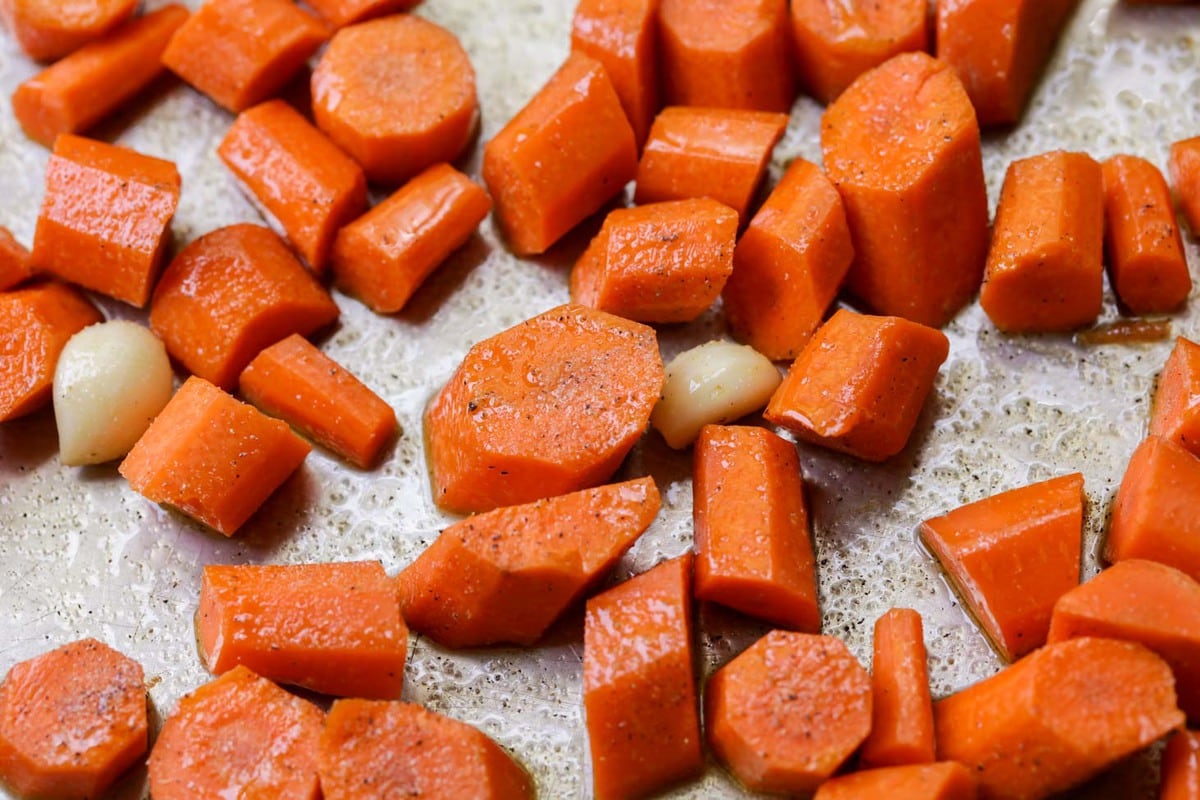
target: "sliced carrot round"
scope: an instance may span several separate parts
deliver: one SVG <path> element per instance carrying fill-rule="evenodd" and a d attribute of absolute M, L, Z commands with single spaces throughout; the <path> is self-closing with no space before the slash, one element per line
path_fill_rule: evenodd
<path fill-rule="evenodd" d="M 0 5 L 0 16 L 24 52 L 37 61 L 55 60 L 104 35 L 132 15 L 139 4 L 137 0 L 76 0 L 70 3 L 59 0 L 4 0 Z"/>

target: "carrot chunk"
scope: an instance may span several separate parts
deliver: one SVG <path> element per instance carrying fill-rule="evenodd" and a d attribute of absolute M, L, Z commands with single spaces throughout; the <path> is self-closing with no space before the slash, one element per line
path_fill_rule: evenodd
<path fill-rule="evenodd" d="M 921 539 L 940 561 L 954 587 L 1003 658 L 1011 662 L 1045 643 L 1055 602 L 1079 583 L 1084 499 L 1082 474 L 1076 473 L 996 494 L 921 523 Z"/>
<path fill-rule="evenodd" d="M 323 275 L 337 231 L 367 209 L 366 181 L 362 169 L 299 113 L 282 100 L 272 100 L 242 112 L 237 118 L 218 149 L 220 157 L 267 212 L 279 222 L 292 246 L 318 275 Z"/>
<path fill-rule="evenodd" d="M 74 642 L 13 666 L 0 686 L 0 780 L 22 797 L 91 798 L 99 796 L 128 768 L 146 752 L 148 732 L 146 693 L 142 666 L 101 642 L 91 638 Z"/>
<path fill-rule="evenodd" d="M 1068 330 L 1088 324 L 1099 315 L 1102 305 L 1104 201 L 1102 169 L 1089 155 L 1057 151 L 1013 162 L 1007 171 L 999 203 L 980 302 L 992 322 L 1002 331 L 1015 332 Z"/>
<path fill-rule="evenodd" d="M 421 0 L 307 0 L 306 4 L 314 10 L 332 26 L 338 28 L 394 13 L 407 11 L 419 4 Z"/>
<path fill-rule="evenodd" d="M 637 148 L 633 132 L 615 90 L 601 63 L 575 51 L 535 97 L 484 147 L 483 176 L 496 204 L 496 219 L 515 254 L 525 256 L 543 253 L 577 224 L 619 193 L 637 172 Z"/>
<path fill-rule="evenodd" d="M 691 321 L 708 309 L 719 296 L 733 268 L 733 257 L 738 225 L 738 213 L 721 203 L 705 198 L 651 204 L 609 212 L 600 231 L 577 262 L 570 276 L 571 301 L 641 322 L 670 323 Z"/>
<path fill-rule="evenodd" d="M 175 711 L 165 722 L 148 760 L 150 791 L 155 800 L 195 800 L 199 798 L 276 798 L 280 800 L 316 800 L 321 797 L 318 779 L 318 750 L 324 715 L 315 705 L 290 694 L 244 667 L 237 667 L 182 698 Z"/>
<path fill-rule="evenodd" d="M 29 251 L 19 243 L 7 228 L 0 226 L 0 292 L 5 292 L 28 279 L 32 274 Z"/>
<path fill-rule="evenodd" d="M 230 537 L 302 462 L 311 448 L 284 424 L 235 399 L 201 378 L 192 377 L 178 390 L 119 466 L 119 471 L 136 491 L 155 502 L 168 504 L 225 535 Z"/>
<path fill-rule="evenodd" d="M 403 182 L 435 164 L 454 161 L 463 153 L 475 131 L 479 114 L 474 71 L 469 58 L 453 32 L 413 15 L 395 15 L 344 28 L 334 36 L 312 76 L 313 113 L 317 124 L 331 139 L 360 163 L 370 181 L 392 184 Z"/>
<path fill-rule="evenodd" d="M 821 143 L 826 171 L 842 195 L 856 255 L 847 279 L 850 291 L 878 313 L 901 316 L 936 328 L 946 323 L 968 302 L 980 286 L 988 243 L 988 211 L 978 124 L 964 88 L 951 67 L 920 52 L 895 57 L 863 75 L 827 108 L 822 119 Z"/>
<path fill-rule="evenodd" d="M 664 371 L 654 331 L 648 327 L 578 305 L 562 305 L 474 345 L 424 415 L 435 502 L 442 508 L 461 511 L 484 511 L 562 494 L 606 482 L 643 432 L 663 384 Z"/>
<path fill-rule="evenodd" d="M 1172 183 L 1179 200 L 1180 206 L 1194 236 L 1200 238 L 1200 136 L 1173 143 L 1170 148 L 1169 169 Z"/>
<path fill-rule="evenodd" d="M 468 797 L 483 800 L 532 800 L 535 792 L 529 776 L 521 766 L 490 738 L 472 726 L 409 703 L 343 699 L 333 703 L 320 738 L 319 771 L 324 800 L 388 800 L 405 796 L 443 800 Z"/>
<path fill-rule="evenodd" d="M 0 423 L 37 411 L 50 402 L 53 377 L 60 353 L 73 334 L 92 324 L 102 321 L 104 317 L 92 304 L 73 288 L 59 283 L 44 283 L 0 294 L 0 352 L 4 357 L 0 358 Z"/>
<path fill-rule="evenodd" d="M 1200 734 L 1190 730 L 1179 730 L 1169 739 L 1163 755 L 1161 767 L 1161 779 L 1158 800 L 1200 800 Z"/>
<path fill-rule="evenodd" d="M 1039 800 L 1085 781 L 1109 765 L 1147 745 L 1184 722 L 1183 714 L 1176 708 L 1172 676 L 1166 663 L 1139 644 L 1086 637 L 1048 645 L 991 677 L 933 704 L 939 759 L 957 761 L 972 770 L 979 782 L 981 797 L 999 800 Z"/>
<path fill-rule="evenodd" d="M 935 759 L 935 745 L 926 653 L 921 616 L 913 609 L 893 608 L 877 619 L 875 624 L 872 677 L 873 717 L 871 732 L 863 747 L 860 760 L 864 766 L 881 767 L 932 763 Z"/>
<path fill-rule="evenodd" d="M 785 112 L 790 109 L 795 95 L 794 76 L 789 57 L 787 1 L 782 0 L 662 0 L 660 10 L 662 67 L 665 93 L 668 103 L 673 105 Z"/>
<path fill-rule="evenodd" d="M 693 511 L 696 554 L 695 594 L 698 599 L 716 602 L 782 626 L 806 632 L 819 632 L 821 624 L 808 513 L 798 455 L 793 445 L 765 429 L 753 427 L 707 425 L 702 429 L 694 450 Z"/>
<path fill-rule="evenodd" d="M 103 36 L 131 17 L 137 9 L 138 0 L 82 0 L 65 3 L 61 0 L 0 0 L 0 17 L 24 52 L 36 61 L 54 61 Z"/>
<path fill-rule="evenodd" d="M 329 32 L 321 22 L 288 0 L 207 0 L 174 35 L 162 56 L 163 63 L 178 76 L 221 106 L 236 113 L 264 101 L 282 89 L 329 36 Z"/>
<path fill-rule="evenodd" d="M 1179 337 L 1159 377 L 1153 403 L 1149 434 L 1167 439 L 1200 457 L 1200 346 L 1184 337 Z"/>
<path fill-rule="evenodd" d="M 584 676 L 584 702 L 593 773 L 593 790 L 596 800 L 640 797 L 701 773 L 703 765 L 692 648 L 691 593 L 692 555 L 688 553 L 636 576 L 588 601 L 585 623 Z"/>
<path fill-rule="evenodd" d="M 708 741 L 715 754 L 749 790 L 797 794 L 810 794 L 845 762 L 868 735 L 871 726 L 872 700 L 869 675 L 840 640 L 832 637 L 773 630 L 719 670 L 708 681 L 705 692 L 705 718 Z"/>
<path fill-rule="evenodd" d="M 960 763 L 948 762 L 909 765 L 872 769 L 833 778 L 819 787 L 813 800 L 923 800 L 977 800 L 977 783 L 970 770 Z"/>
<path fill-rule="evenodd" d="M 734 336 L 774 360 L 793 360 L 821 323 L 853 261 L 854 251 L 840 194 L 816 165 L 802 159 L 795 160 L 752 220 L 734 251 L 734 269 L 723 292 L 724 309 Z"/>
<path fill-rule="evenodd" d="M 259 351 L 293 333 L 307 335 L 332 323 L 338 317 L 338 308 L 324 288 L 319 285 L 275 234 L 259 225 L 241 224 L 216 230 L 196 240 L 179 253 L 165 271 L 153 297 L 149 319 L 152 330 L 162 338 L 170 354 L 192 372 L 224 389 L 233 389 L 240 374 Z"/>
<path fill-rule="evenodd" d="M 599 61 L 610 78 L 635 135 L 639 147 L 645 142 L 652 121 L 661 106 L 658 55 L 658 0 L 580 0 L 573 17 L 571 40 L 572 49 Z"/>
<path fill-rule="evenodd" d="M 772 423 L 787 428 L 802 439 L 870 461 L 883 461 L 900 452 L 905 447 L 940 367 L 948 355 L 949 341 L 941 332 L 902 318 L 861 315 L 841 309 L 813 335 L 770 400 L 763 417 Z"/>
<path fill-rule="evenodd" d="M 483 188 L 449 165 L 439 164 L 427 169 L 368 212 L 339 231 L 333 245 L 332 266 L 335 283 L 343 290 L 357 297 L 376 312 L 391 313 L 401 310 L 426 278 L 474 233 L 491 208 L 491 199 Z"/>
<path fill-rule="evenodd" d="M 144 155 L 126 148 L 66 134 L 57 138 L 46 172 L 46 190 L 37 223 L 31 257 L 32 267 L 138 307 L 145 306 L 159 272 L 169 237 L 169 226 L 179 201 L 182 180 L 173 163 Z"/>
<path fill-rule="evenodd" d="M 559 496 L 529 504 L 496 509 L 449 526 L 398 578 L 401 609 L 411 628 L 451 648 L 475 647 L 498 643 L 534 644 L 557 618 L 603 578 L 654 519 L 660 507 L 660 496 L 652 479 L 648 477 Z"/>

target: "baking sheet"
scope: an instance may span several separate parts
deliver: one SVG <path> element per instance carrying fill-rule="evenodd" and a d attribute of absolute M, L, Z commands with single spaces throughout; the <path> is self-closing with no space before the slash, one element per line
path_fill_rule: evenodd
<path fill-rule="evenodd" d="M 489 220 L 396 317 L 377 317 L 356 301 L 336 293 L 342 322 L 321 345 L 393 404 L 405 431 L 379 470 L 357 472 L 318 450 L 233 541 L 217 536 L 133 493 L 111 465 L 79 469 L 60 466 L 51 411 L 0 426 L 0 671 L 64 642 L 92 635 L 139 659 L 145 667 L 155 714 L 160 721 L 184 693 L 209 679 L 195 652 L 192 623 L 202 566 L 211 563 L 379 559 L 391 574 L 404 567 L 452 520 L 432 504 L 420 439 L 420 411 L 473 342 L 566 300 L 566 271 L 597 226 L 587 225 L 544 259 L 520 261 L 504 251 Z M 814 523 L 825 631 L 843 638 L 866 665 L 875 617 L 896 604 L 917 608 L 925 619 L 933 690 L 940 696 L 995 672 L 1000 663 L 915 538 L 918 522 L 965 502 L 1065 472 L 1083 471 L 1089 500 L 1084 575 L 1094 574 L 1100 535 L 1126 461 L 1144 434 L 1152 382 L 1172 344 L 1078 347 L 1069 336 L 1002 336 L 973 303 L 948 327 L 952 350 L 907 451 L 883 467 L 801 446 Z M 1008 162 L 1054 148 L 1086 150 L 1099 159 L 1120 152 L 1139 154 L 1165 168 L 1169 142 L 1200 133 L 1200 8 L 1127 8 L 1105 0 L 1084 0 L 1020 127 L 985 137 L 984 158 L 993 209 Z M 582 613 L 576 610 L 536 648 L 450 652 L 413 636 L 403 698 L 477 725 L 511 749 L 533 773 L 541 797 L 589 797 L 587 750 L 581 712 Z M 455 31 L 475 62 L 482 108 L 481 142 L 492 136 L 552 73 L 567 53 L 572 0 L 428 0 L 417 12 Z M 148 101 L 101 128 L 97 135 L 177 162 L 185 187 L 173 230 L 178 247 L 221 225 L 260 219 L 214 154 L 232 117 L 186 87 L 163 80 Z M 664 495 L 663 513 L 618 567 L 620 579 L 690 547 L 690 457 L 672 452 L 652 433 L 630 455 L 625 474 L 653 473 Z M 0 105 L 0 223 L 31 243 L 47 151 L 23 138 L 6 102 Z M 703 670 L 708 674 L 765 631 L 761 626 L 716 608 L 700 607 L 698 631 Z M 771 168 L 772 181 L 797 156 L 819 161 L 819 105 L 801 97 Z M 1152 797 L 1153 764 L 1141 757 L 1117 768 L 1077 796 Z M 691 324 L 664 328 L 659 335 L 665 357 L 725 332 L 718 313 Z M 37 70 L 0 31 L 0 92 L 5 97 Z M 679 798 L 740 796 L 730 777 L 713 764 L 702 779 L 667 795 Z M 1192 308 L 1172 318 L 1174 335 L 1200 336 L 1200 314 Z M 145 795 L 143 768 L 123 780 L 113 796 L 134 799 Z M 144 318 L 118 302 L 100 301 L 109 317 Z M 1187 238 L 1193 274 L 1200 263 L 1195 237 Z M 478 178 L 479 144 L 463 166 Z M 1116 318 L 1112 292 L 1106 292 L 1105 319 Z"/>

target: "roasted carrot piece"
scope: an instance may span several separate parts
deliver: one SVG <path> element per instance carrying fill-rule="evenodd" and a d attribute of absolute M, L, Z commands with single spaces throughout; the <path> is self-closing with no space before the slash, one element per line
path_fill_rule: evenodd
<path fill-rule="evenodd" d="M 89 42 L 100 38 L 132 16 L 138 7 L 138 0 L 88 0 L 66 3 L 61 0 L 0 0 L 0 17 L 24 52 L 36 61 L 53 61 L 72 52 Z"/>
<path fill-rule="evenodd" d="M 30 255 L 29 251 L 19 243 L 7 228 L 0 226 L 0 292 L 5 292 L 23 282 L 31 276 Z"/>
<path fill-rule="evenodd" d="M 152 13 L 129 21 L 101 40 L 86 45 L 19 86 L 12 98 L 13 112 L 27 136 L 50 148 L 59 134 L 81 132 L 101 121 L 139 93 L 164 71 L 160 61 L 169 40 L 190 14 L 182 5 L 168 5 Z"/>
<path fill-rule="evenodd" d="M 46 189 L 36 227 L 31 257 L 31 267 L 139 307 L 146 305 L 159 272 L 169 238 L 169 226 L 179 201 L 182 180 L 174 164 L 106 143 L 66 134 L 57 138 L 46 172 Z"/>
<path fill-rule="evenodd" d="M 409 10 L 419 4 L 421 0 L 307 0 L 306 4 L 314 10 L 331 25 L 336 29 L 377 17 Z"/>
<path fill-rule="evenodd" d="M 662 0 L 659 12 L 661 31 L 661 58 L 665 96 L 670 105 L 786 112 L 790 110 L 795 94 L 794 75 L 789 56 L 787 1 L 783 0 Z"/>
<path fill-rule="evenodd" d="M 281 800 L 317 800 L 320 796 L 318 776 L 318 751 L 324 715 L 314 704 L 290 694 L 246 668 L 239 666 L 180 699 L 177 709 L 166 720 L 148 760 L 150 791 L 155 800 L 196 800 L 200 798 L 277 798 Z"/>
<path fill-rule="evenodd" d="M 1194 236 L 1200 238 L 1200 136 L 1173 143 L 1170 148 L 1169 169 L 1171 180 L 1181 208 Z"/>
<path fill-rule="evenodd" d="M 694 449 L 693 513 L 696 554 L 695 594 L 698 599 L 716 602 L 785 627 L 811 633 L 819 632 L 821 623 L 808 512 L 799 460 L 794 446 L 769 431 L 756 427 L 705 425 Z"/>
<path fill-rule="evenodd" d="M 933 704 L 939 759 L 957 761 L 972 770 L 979 782 L 981 798 L 1038 800 L 1081 783 L 1110 764 L 1138 750 L 1184 723 L 1184 716 L 1176 707 L 1171 670 L 1157 655 L 1135 643 L 1085 637 L 1043 647 L 994 676 Z"/>
<path fill-rule="evenodd" d="M 170 354 L 192 372 L 224 389 L 233 389 L 240 374 L 259 351 L 293 333 L 307 335 L 332 323 L 338 317 L 338 308 L 324 288 L 319 285 L 275 234 L 259 225 L 241 224 L 215 230 L 190 243 L 167 267 L 154 294 L 149 319 L 152 330 L 162 338 Z"/>
<path fill-rule="evenodd" d="M 427 450 L 437 506 L 457 511 L 479 511 L 541 499 L 601 484 L 609 478 L 644 430 L 663 383 L 664 371 L 654 331 L 649 327 L 578 305 L 564 305 L 532 318 L 475 345 L 425 413 Z"/>
<path fill-rule="evenodd" d="M 104 320 L 102 314 L 81 294 L 69 286 L 57 283 L 44 283 L 0 294 L 0 351 L 5 357 L 0 359 L 0 423 L 36 411 L 50 402 L 52 382 L 59 355 L 72 335 L 87 326 Z"/>
<path fill-rule="evenodd" d="M 1149 426 L 1150 435 L 1168 439 L 1195 455 L 1200 456 L 1200 346 L 1184 337 L 1179 337 L 1158 379 Z"/>
<path fill-rule="evenodd" d="M 474 233 L 492 207 L 486 190 L 446 163 L 428 168 L 368 212 L 339 231 L 333 245 L 332 268 L 335 282 L 343 290 L 357 297 L 376 312 L 391 313 L 401 310 L 426 278 Z"/>
<path fill-rule="evenodd" d="M 865 766 L 882 767 L 932 763 L 935 759 L 935 745 L 926 651 L 921 617 L 917 611 L 905 608 L 893 608 L 877 619 L 875 624 L 872 674 L 873 718 L 871 732 L 863 746 L 859 762 Z"/>
<path fill-rule="evenodd" d="M 455 161 L 465 150 L 476 128 L 479 113 L 474 71 L 468 55 L 452 32 L 415 15 L 392 15 L 339 30 L 312 75 L 313 112 L 317 125 L 335 142 L 360 163 L 370 181 L 392 184 L 404 182 L 434 164 Z"/>
<path fill-rule="evenodd" d="M 734 269 L 723 291 L 724 309 L 734 336 L 774 360 L 793 360 L 821 323 L 853 261 L 854 251 L 842 201 L 837 191 L 817 166 L 800 158 L 795 160 L 752 220 L 734 251 Z"/>
<path fill-rule="evenodd" d="M 705 688 L 705 723 L 709 744 L 717 756 L 749 790 L 793 794 L 810 794 L 851 756 L 870 732 L 872 712 L 871 686 L 868 674 L 840 640 L 833 637 L 773 630 L 712 675 Z"/>
<path fill-rule="evenodd" d="M 963 85 L 950 67 L 922 53 L 901 54 L 863 75 L 824 111 L 821 140 L 826 171 L 842 196 L 856 254 L 847 279 L 850 291 L 877 313 L 901 316 L 937 328 L 949 321 L 980 287 L 988 244 L 988 210 L 978 124 Z"/>
<path fill-rule="evenodd" d="M 388 800 L 405 796 L 434 799 L 475 798 L 479 800 L 530 800 L 535 796 L 531 779 L 522 767 L 495 742 L 473 726 L 408 703 L 349 699 L 336 700 L 328 715 L 320 738 L 319 769 L 323 800 Z"/>
<path fill-rule="evenodd" d="M 1161 777 L 1158 800 L 1200 800 L 1200 734 L 1191 730 L 1181 730 L 1173 734 L 1167 743 L 1161 764 Z"/>
<path fill-rule="evenodd" d="M 823 0 L 793 0 L 790 12 L 797 64 L 801 82 L 814 97 L 823 103 L 832 102 L 861 74 L 902 53 L 928 50 L 926 18 L 928 4 L 923 0 L 895 0 L 885 3 L 856 0 L 834 3 Z"/>
<path fill-rule="evenodd" d="M 0 686 L 0 780 L 22 797 L 91 798 L 99 796 L 128 768 L 146 752 L 148 732 L 146 690 L 142 665 L 100 642 L 90 638 L 74 642 L 13 666 Z"/>
<path fill-rule="evenodd" d="M 813 335 L 772 397 L 763 415 L 767 420 L 790 430 L 802 439 L 870 461 L 883 461 L 900 452 L 907 442 L 942 363 L 948 355 L 949 341 L 941 332 L 902 318 L 861 315 L 841 309 Z"/>
<path fill-rule="evenodd" d="M 596 800 L 640 797 L 701 773 L 703 764 L 692 650 L 691 592 L 692 560 L 691 553 L 660 564 L 587 601 L 584 640 L 584 707 L 592 762 L 593 792 Z"/>
<path fill-rule="evenodd" d="M 119 471 L 136 491 L 153 501 L 168 504 L 225 535 L 231 537 L 261 504 L 299 467 L 311 448 L 287 426 L 236 400 L 203 379 L 193 376 L 178 390 L 119 466 Z"/>
<path fill-rule="evenodd" d="M 975 800 L 977 796 L 977 781 L 968 768 L 959 763 L 947 761 L 935 763 L 898 766 L 866 770 L 833 778 L 819 787 L 813 800 L 926 800 Z"/>
<path fill-rule="evenodd" d="M 236 113 L 264 101 L 282 89 L 329 36 L 329 32 L 321 22 L 288 0 L 207 0 L 172 37 L 162 57 L 162 62 L 174 73 L 222 107 Z"/>
<path fill-rule="evenodd" d="M 652 121 L 661 106 L 658 55 L 659 24 L 658 20 L 659 0 L 580 0 L 573 17 L 571 40 L 572 49 L 600 61 L 610 78 L 634 132 L 639 147 L 645 142 Z"/>
<path fill-rule="evenodd" d="M 1082 474 L 1075 473 L 996 494 L 921 523 L 921 539 L 941 563 L 955 589 L 1004 659 L 1013 661 L 1045 643 L 1055 602 L 1079 583 L 1084 501 Z"/>
<path fill-rule="evenodd" d="M 733 268 L 733 257 L 739 221 L 736 211 L 708 197 L 638 206 L 609 212 L 600 231 L 576 263 L 570 277 L 571 301 L 641 322 L 671 323 L 692 321 L 708 309 L 719 296 Z"/>

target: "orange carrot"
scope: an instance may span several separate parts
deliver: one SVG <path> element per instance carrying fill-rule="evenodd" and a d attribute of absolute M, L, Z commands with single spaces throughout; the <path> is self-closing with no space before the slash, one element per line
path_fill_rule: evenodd
<path fill-rule="evenodd" d="M 939 759 L 957 761 L 972 770 L 979 782 L 981 798 L 1036 800 L 1077 785 L 1116 761 L 1137 751 L 1183 723 L 1183 715 L 1176 707 L 1171 672 L 1162 660 L 1139 644 L 1087 637 L 1046 646 L 992 677 L 933 704 Z"/>
<path fill-rule="evenodd" d="M 1169 739 L 1163 755 L 1161 766 L 1161 779 L 1158 800 L 1200 800 L 1200 734 L 1190 730 L 1179 730 Z"/>
<path fill-rule="evenodd" d="M 164 68 L 160 61 L 169 40 L 188 17 L 189 12 L 182 5 L 168 5 L 154 12 L 130 21 L 100 40 L 86 45 L 19 86 L 12 98 L 13 112 L 27 136 L 50 148 L 59 134 L 84 131 L 102 120 L 138 94 L 160 75 Z"/>
<path fill-rule="evenodd" d="M 773 630 L 710 677 L 705 690 L 705 720 L 707 737 L 713 752 L 749 790 L 795 794 L 810 794 L 848 759 L 867 736 L 871 726 L 872 700 L 869 675 L 840 640 L 827 636 Z"/>
<path fill-rule="evenodd" d="M 813 335 L 772 397 L 763 417 L 790 430 L 802 439 L 870 461 L 883 461 L 900 452 L 907 443 L 942 362 L 948 357 L 948 340 L 941 332 L 901 318 L 866 316 L 841 309 Z"/>
<path fill-rule="evenodd" d="M 0 17 L 24 52 L 36 61 L 53 61 L 72 52 L 89 42 L 101 38 L 133 15 L 138 5 L 137 0 L 82 0 L 65 3 L 61 0 L 0 0 Z"/>
<path fill-rule="evenodd" d="M 5 292 L 28 279 L 32 274 L 29 251 L 16 240 L 7 228 L 0 226 L 0 292 Z"/>
<path fill-rule="evenodd" d="M 0 687 L 0 783 L 5 783 L 22 797 L 91 798 L 99 796 L 128 768 L 146 752 L 148 731 L 146 689 L 141 665 L 93 638 L 70 643 L 12 667 Z"/>
<path fill-rule="evenodd" d="M 664 371 L 653 329 L 578 305 L 565 305 L 548 311 L 475 345 L 426 411 L 425 422 L 428 461 L 432 472 L 434 502 L 443 508 L 461 511 L 483 511 L 561 494 L 600 484 L 608 479 L 643 432 L 663 384 Z"/>
<path fill-rule="evenodd" d="M 332 323 L 338 317 L 337 305 L 273 232 L 257 225 L 241 224 L 216 230 L 196 240 L 180 252 L 165 271 L 153 296 L 149 320 L 152 330 L 162 338 L 170 354 L 193 373 L 225 389 L 233 389 L 241 372 L 260 350 L 294 333 L 307 335 Z"/>
<path fill-rule="evenodd" d="M 1200 345 L 1180 336 L 1158 379 L 1149 426 L 1150 435 L 1169 439 L 1195 455 L 1200 456 Z"/>
<path fill-rule="evenodd" d="M 200 798 L 277 798 L 289 800 L 319 800 L 318 751 L 324 715 L 314 704 L 290 694 L 244 667 L 238 667 L 182 698 L 173 714 L 165 722 L 149 758 L 149 786 L 154 800 L 196 800 Z"/>
<path fill-rule="evenodd" d="M 1170 148 L 1169 169 L 1171 180 L 1181 208 L 1194 236 L 1200 238 L 1200 136 L 1173 143 Z"/>
<path fill-rule="evenodd" d="M 46 189 L 38 219 L 31 256 L 31 267 L 139 307 L 145 306 L 159 272 L 169 238 L 169 226 L 179 201 L 182 180 L 174 164 L 106 143 L 65 134 L 56 140 L 45 178 Z"/>
<path fill-rule="evenodd" d="M 324 800 L 389 800 L 403 797 L 438 798 L 476 798 L 480 800 L 532 800 L 535 794 L 531 779 L 521 766 L 491 739 L 472 726 L 409 703 L 343 699 L 333 703 L 320 738 L 319 771 Z"/>
<path fill-rule="evenodd" d="M 285 425 L 236 400 L 200 377 L 192 377 L 178 390 L 119 466 L 119 471 L 136 491 L 153 501 L 168 504 L 225 535 L 230 537 L 302 462 L 311 448 Z"/>
<path fill-rule="evenodd" d="M 899 766 L 868 770 L 833 778 L 819 787 L 813 800 L 977 800 L 977 782 L 971 772 L 960 763 L 948 762 Z"/>
<path fill-rule="evenodd" d="M 0 294 L 0 352 L 6 356 L 0 360 L 0 423 L 31 413 L 50 403 L 52 382 L 59 355 L 72 335 L 87 326 L 104 320 L 102 314 L 85 298 L 73 288 L 57 283 L 41 283 L 25 288 Z"/>
<path fill-rule="evenodd" d="M 899 55 L 863 75 L 823 113 L 821 139 L 825 168 L 842 196 L 856 254 L 848 276 L 848 289 L 877 313 L 901 316 L 931 326 L 945 325 L 971 298 L 980 286 L 988 243 L 988 211 L 978 124 L 964 88 L 951 68 L 923 53 Z"/>
<path fill-rule="evenodd" d="M 859 759 L 864 766 L 881 767 L 932 763 L 935 759 L 935 745 L 926 652 L 921 615 L 912 609 L 894 608 L 877 619 L 874 629 L 874 648 L 872 673 L 873 719 L 871 731 Z"/>
<path fill-rule="evenodd" d="M 355 25 L 337 32 L 312 75 L 313 112 L 317 124 L 331 139 L 360 163 L 370 181 L 394 184 L 403 182 L 435 164 L 455 161 L 464 152 L 476 128 L 479 114 L 474 71 L 468 56 L 453 32 L 413 15 L 395 15 Z"/>
<path fill-rule="evenodd" d="M 401 310 L 426 278 L 474 233 L 491 208 L 491 199 L 483 188 L 449 165 L 439 164 L 427 169 L 361 217 L 339 231 L 333 245 L 332 266 L 335 283 L 343 290 L 357 297 L 376 312 L 391 313 Z"/>
<path fill-rule="evenodd" d="M 718 297 L 733 268 L 733 256 L 738 224 L 737 212 L 714 200 L 704 198 L 652 204 L 609 212 L 600 231 L 576 263 L 570 277 L 571 301 L 641 322 L 670 323 L 691 321 L 706 311 Z"/>
<path fill-rule="evenodd" d="M 306 4 L 318 13 L 334 28 L 340 28 L 374 18 L 398 12 L 407 11 L 419 4 L 420 0 L 307 0 Z"/>
<path fill-rule="evenodd" d="M 725 314 L 736 338 L 774 360 L 793 360 L 821 323 L 853 260 L 854 253 L 841 196 L 817 166 L 802 159 L 795 159 L 752 221 L 737 245 L 734 255 L 734 270 L 723 292 Z"/>
<path fill-rule="evenodd" d="M 592 764 L 593 792 L 596 800 L 640 797 L 699 774 L 703 768 L 692 646 L 691 591 L 692 556 L 685 553 L 588 600 L 584 636 L 584 704 Z"/>
<path fill-rule="evenodd" d="M 1000 493 L 921 523 L 921 539 L 942 564 L 953 586 L 1004 659 L 1012 661 L 1045 643 L 1055 602 L 1079 583 L 1084 498 L 1082 474 L 1076 473 Z"/>
<path fill-rule="evenodd" d="M 207 0 L 173 36 L 161 58 L 167 68 L 222 107 L 236 113 L 264 101 L 282 89 L 329 36 L 329 32 L 321 22 L 288 0 Z"/>
<path fill-rule="evenodd" d="M 610 78 L 634 132 L 639 147 L 645 142 L 651 123 L 661 104 L 658 56 L 658 18 L 659 0 L 580 0 L 573 17 L 571 40 L 572 50 L 580 52 L 600 62 Z"/>
<path fill-rule="evenodd" d="M 1102 300 L 1104 201 L 1102 172 L 1099 164 L 1086 154 L 1057 151 L 1011 163 L 1007 171 L 996 218 L 980 302 L 991 320 L 1001 331 L 1014 332 L 1070 330 L 1090 323 L 1100 314 Z"/>
<path fill-rule="evenodd" d="M 808 512 L 799 460 L 793 445 L 763 428 L 708 425 L 702 428 L 694 450 L 693 512 L 696 555 L 695 595 L 699 599 L 716 602 L 791 629 L 819 633 L 821 622 Z"/>
<path fill-rule="evenodd" d="M 610 79 L 600 63 L 576 51 L 537 94 L 483 149 L 483 176 L 496 204 L 495 217 L 514 253 L 524 256 L 543 253 L 583 219 L 597 211 L 634 177 L 637 170 L 637 149 L 634 134 Z"/>
<path fill-rule="evenodd" d="M 787 0 L 661 0 L 660 12 L 662 67 L 665 93 L 668 103 L 673 105 L 785 112 L 790 110 L 795 94 L 795 83 L 789 56 Z"/>

